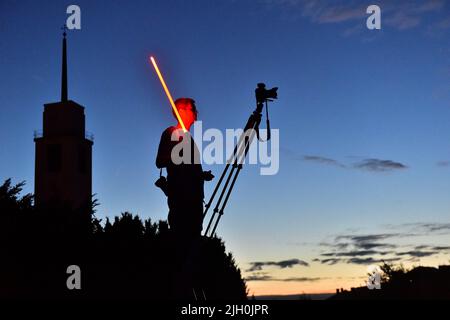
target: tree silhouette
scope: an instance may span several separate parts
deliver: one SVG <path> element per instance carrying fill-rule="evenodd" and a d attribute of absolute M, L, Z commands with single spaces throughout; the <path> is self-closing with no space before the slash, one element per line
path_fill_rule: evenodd
<path fill-rule="evenodd" d="M 166 221 L 152 222 L 150 218 L 143 221 L 136 215 L 125 212 L 111 221 L 107 218 L 104 224 L 95 215 L 95 208 L 99 201 L 93 198 L 88 211 L 88 220 L 86 214 L 66 207 L 57 207 L 37 208 L 33 206 L 33 197 L 29 194 L 20 197 L 25 182 L 21 182 L 13 186 L 9 178 L 0 187 L 0 249 L 4 256 L 0 265 L 0 297 L 17 298 L 100 299 L 108 298 L 145 299 L 194 299 L 192 288 L 205 294 L 208 299 L 246 299 L 247 292 L 245 283 L 231 253 L 226 253 L 224 242 L 217 238 L 202 238 L 193 243 L 182 241 L 171 234 Z M 82 290 L 70 290 L 66 287 L 67 269 L 69 265 L 78 265 L 81 270 Z"/>
<path fill-rule="evenodd" d="M 382 272 L 381 277 L 381 290 L 370 290 L 366 287 L 353 288 L 349 291 L 339 292 L 330 299 L 343 300 L 382 299 L 450 299 L 450 265 L 444 265 L 437 267 L 424 267 L 420 266 L 407 269 L 402 265 L 395 265 L 384 261 L 380 268 Z"/>

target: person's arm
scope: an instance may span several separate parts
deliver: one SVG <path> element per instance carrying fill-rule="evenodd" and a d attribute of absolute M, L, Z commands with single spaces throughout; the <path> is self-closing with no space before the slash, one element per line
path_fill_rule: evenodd
<path fill-rule="evenodd" d="M 162 134 L 160 142 L 156 159 L 156 164 L 157 168 L 165 168 L 170 164 L 171 160 L 171 149 L 170 130 L 165 130 Z"/>

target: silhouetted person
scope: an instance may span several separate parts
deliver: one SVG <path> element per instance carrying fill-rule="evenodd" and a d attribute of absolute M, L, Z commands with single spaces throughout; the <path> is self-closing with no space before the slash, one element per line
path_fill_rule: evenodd
<path fill-rule="evenodd" d="M 204 181 L 210 181 L 214 177 L 210 171 L 203 171 L 200 161 L 199 151 L 189 132 L 190 127 L 197 119 L 197 111 L 194 100 L 189 98 L 180 98 L 174 102 L 187 131 L 185 134 L 179 122 L 176 126 L 171 126 L 163 132 L 159 146 L 156 161 L 157 168 L 167 168 L 167 185 L 166 194 L 168 198 L 169 213 L 168 218 L 170 229 L 178 235 L 189 238 L 200 236 L 202 229 L 203 213 Z M 172 153 L 173 149 L 177 145 L 180 147 L 184 147 L 182 151 Z M 183 157 L 181 164 L 179 158 L 175 159 L 173 156 Z M 191 155 L 183 154 L 187 150 Z M 178 145 L 180 143 L 185 145 Z M 181 149 L 177 148 L 176 151 Z"/>

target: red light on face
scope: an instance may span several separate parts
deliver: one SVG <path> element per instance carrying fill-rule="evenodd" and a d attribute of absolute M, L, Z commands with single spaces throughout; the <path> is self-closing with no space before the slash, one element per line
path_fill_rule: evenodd
<path fill-rule="evenodd" d="M 187 131 L 183 121 L 179 113 L 168 88 L 157 65 L 155 60 L 153 56 L 151 56 L 150 59 L 153 65 L 162 85 L 171 105 L 178 120 L 184 132 L 186 132 Z"/>
<path fill-rule="evenodd" d="M 197 120 L 197 114 L 194 108 L 195 108 L 192 104 L 191 100 L 186 98 L 181 98 L 174 102 L 184 123 L 187 129 L 189 129 L 193 123 Z"/>

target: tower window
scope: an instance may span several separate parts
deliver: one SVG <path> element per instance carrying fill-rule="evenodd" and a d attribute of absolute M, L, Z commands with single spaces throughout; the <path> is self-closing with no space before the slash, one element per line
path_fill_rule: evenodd
<path fill-rule="evenodd" d="M 58 172 L 61 170 L 62 160 L 62 149 L 60 144 L 49 144 L 47 147 L 47 168 L 49 172 Z"/>

